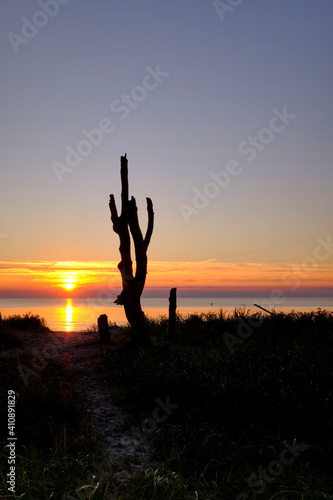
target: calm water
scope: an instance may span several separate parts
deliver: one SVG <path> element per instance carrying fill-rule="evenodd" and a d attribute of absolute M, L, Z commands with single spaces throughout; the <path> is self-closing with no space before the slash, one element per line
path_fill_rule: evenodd
<path fill-rule="evenodd" d="M 9 315 L 31 312 L 45 318 L 49 327 L 56 331 L 79 331 L 89 328 L 92 324 L 96 324 L 98 316 L 104 313 L 108 315 L 109 320 L 121 324 L 125 324 L 126 320 L 122 306 L 117 306 L 111 302 L 94 299 L 67 299 L 0 299 L 0 311 L 3 317 Z M 184 314 L 189 314 L 197 312 L 218 312 L 221 308 L 227 313 L 231 313 L 235 307 L 243 307 L 250 308 L 255 311 L 259 311 L 253 304 L 258 304 L 270 310 L 274 307 L 268 298 L 247 298 L 177 298 L 177 312 Z M 333 297 L 294 297 L 292 298 L 285 298 L 283 304 L 274 308 L 278 311 L 288 312 L 294 309 L 300 311 L 308 311 L 315 310 L 319 307 L 333 311 Z M 149 299 L 142 299 L 142 306 L 147 316 L 156 317 L 168 314 L 168 299 L 161 298 Z"/>

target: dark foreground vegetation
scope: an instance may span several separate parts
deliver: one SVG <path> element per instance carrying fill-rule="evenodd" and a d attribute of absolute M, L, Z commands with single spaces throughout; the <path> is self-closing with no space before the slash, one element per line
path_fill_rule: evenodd
<path fill-rule="evenodd" d="M 45 319 L 40 317 L 39 315 L 35 315 L 30 312 L 27 313 L 23 315 L 15 314 L 2 319 L 0 314 L 0 343 L 1 349 L 3 348 L 18 347 L 22 343 L 18 332 L 27 332 L 44 333 L 51 332 L 47 325 Z"/>
<path fill-rule="evenodd" d="M 165 318 L 149 321 L 152 344 L 150 348 L 131 349 L 126 346 L 128 335 L 125 327 L 118 333 L 112 346 L 101 347 L 100 358 L 96 361 L 114 395 L 117 404 L 125 408 L 129 416 L 124 424 L 124 431 L 129 428 L 142 439 L 148 439 L 152 442 L 154 465 L 139 477 L 129 474 L 129 480 L 121 486 L 112 473 L 113 465 L 109 463 L 99 439 L 94 433 L 85 404 L 76 398 L 62 359 L 55 359 L 26 387 L 19 376 L 15 359 L 1 359 L 1 418 L 6 423 L 5 407 L 8 387 L 17 391 L 17 426 L 20 431 L 17 472 L 18 498 L 131 499 L 297 499 L 302 500 L 333 499 L 333 313 L 322 310 L 310 313 L 297 313 L 270 315 L 238 310 L 231 316 L 199 314 L 184 318 L 179 317 L 173 338 L 166 337 L 167 323 Z M 2 440 L 1 471 L 7 470 L 7 453 L 4 449 L 5 436 Z M 5 491 L 5 475 L 1 491 Z"/>

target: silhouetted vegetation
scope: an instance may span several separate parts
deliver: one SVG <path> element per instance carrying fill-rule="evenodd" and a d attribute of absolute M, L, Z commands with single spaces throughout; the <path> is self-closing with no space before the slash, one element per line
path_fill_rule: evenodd
<path fill-rule="evenodd" d="M 30 312 L 23 315 L 16 314 L 4 317 L 3 320 L 4 327 L 7 332 L 16 331 L 20 331 L 41 332 L 41 333 L 51 331 L 47 326 L 45 318 L 43 318 Z"/>
<path fill-rule="evenodd" d="M 260 481 L 252 481 L 252 489 L 246 482 L 261 467 L 266 470 L 271 461 L 277 461 L 286 441 L 299 449 L 299 455 L 292 464 L 284 466 L 283 474 L 270 477 L 271 483 L 266 482 L 265 493 L 259 498 L 333 498 L 324 494 L 333 494 L 331 474 L 333 463 L 333 369 L 332 361 L 333 343 L 333 313 L 323 310 L 307 313 L 278 314 L 274 316 L 237 309 L 229 318 L 223 314 L 197 314 L 179 318 L 173 343 L 165 335 L 168 320 L 164 317 L 158 321 L 150 320 L 150 330 L 153 341 L 153 349 L 134 352 L 123 349 L 105 351 L 105 368 L 111 384 L 118 387 L 118 400 L 131 412 L 132 418 L 128 425 L 138 427 L 147 419 L 152 419 L 156 398 L 180 406 L 146 435 L 153 441 L 159 466 L 147 472 L 139 487 L 141 498 L 194 498 L 196 490 L 200 498 L 235 498 L 244 491 L 250 498 L 257 498 Z M 226 342 L 241 331 L 250 333 L 230 350 Z M 245 325 L 254 325 L 251 331 Z"/>
<path fill-rule="evenodd" d="M 114 491 L 113 477 L 105 471 L 112 471 L 112 466 L 99 445 L 91 422 L 87 404 L 74 390 L 72 378 L 66 369 L 66 359 L 57 358 L 48 360 L 42 370 L 28 377 L 29 383 L 25 384 L 19 370 L 20 365 L 33 366 L 33 353 L 23 349 L 19 360 L 15 357 L 0 357 L 0 422 L 2 423 L 0 431 L 0 498 L 33 499 L 51 498 L 64 500 L 93 498 L 97 500 L 108 498 L 106 493 Z M 15 391 L 16 397 L 15 409 L 16 419 L 16 495 L 8 493 L 5 474 L 9 471 L 7 440 L 7 392 L 9 388 Z"/>
<path fill-rule="evenodd" d="M 25 332 L 46 333 L 51 332 L 46 323 L 46 320 L 38 315 L 35 315 L 29 312 L 22 315 L 16 314 L 4 317 L 2 320 L 3 331 L 0 337 L 0 345 L 4 348 L 13 347 L 21 345 L 24 337 L 20 334 Z"/>
<path fill-rule="evenodd" d="M 307 313 L 278 314 L 271 316 L 242 309 L 229 316 L 222 314 L 197 314 L 185 317 L 178 316 L 173 339 L 167 337 L 167 318 L 147 319 L 152 342 L 150 348 L 128 349 L 129 328 L 122 328 L 114 335 L 112 346 L 101 346 L 101 359 L 96 361 L 105 376 L 105 387 L 109 386 L 117 403 L 130 412 L 124 426 L 152 442 L 155 464 L 140 477 L 130 475 L 129 480 L 120 486 L 115 479 L 114 466 L 102 451 L 103 442 L 93 432 L 86 403 L 73 392 L 72 381 L 61 359 L 53 359 L 26 387 L 19 375 L 16 358 L 0 359 L 1 389 L 1 420 L 5 422 L 7 387 L 14 389 L 17 395 L 17 426 L 19 430 L 17 478 L 18 491 L 30 498 L 96 499 L 140 500 L 157 499 L 235 499 L 306 500 L 333 499 L 333 481 L 331 475 L 333 460 L 333 367 L 331 358 L 333 350 L 333 313 L 323 310 Z M 7 454 L 3 445 L 0 457 L 1 470 L 7 470 Z M 29 352 L 20 355 L 20 362 L 30 367 Z M 278 465 L 283 449 L 288 459 L 278 471 Z M 245 333 L 243 340 L 231 345 L 229 340 Z M 258 479 L 259 467 L 266 471 L 265 479 Z M 168 412 L 162 410 L 163 405 L 172 409 Z M 253 324 L 252 331 L 244 326 Z M 161 403 L 157 412 L 157 400 Z"/>

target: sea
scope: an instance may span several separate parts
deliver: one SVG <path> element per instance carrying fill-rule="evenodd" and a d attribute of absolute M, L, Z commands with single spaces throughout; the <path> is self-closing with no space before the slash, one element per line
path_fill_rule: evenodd
<path fill-rule="evenodd" d="M 93 298 L 80 299 L 74 298 L 28 298 L 0 298 L 0 312 L 3 318 L 10 315 L 32 313 L 44 318 L 49 328 L 55 331 L 84 331 L 97 324 L 97 318 L 102 314 L 107 314 L 109 321 L 122 325 L 127 323 L 123 307 L 115 304 L 110 299 L 104 300 Z M 227 315 L 232 314 L 235 308 L 243 308 L 258 312 L 259 310 L 254 303 L 271 311 L 288 313 L 293 310 L 304 312 L 315 311 L 319 308 L 333 311 L 333 297 L 283 297 L 278 304 L 273 304 L 269 298 L 260 297 L 200 298 L 177 298 L 177 312 L 185 316 L 197 313 L 206 313 L 211 312 L 218 313 L 221 309 Z M 153 318 L 157 318 L 168 315 L 168 309 L 169 305 L 168 298 L 142 298 L 141 303 L 146 316 Z"/>

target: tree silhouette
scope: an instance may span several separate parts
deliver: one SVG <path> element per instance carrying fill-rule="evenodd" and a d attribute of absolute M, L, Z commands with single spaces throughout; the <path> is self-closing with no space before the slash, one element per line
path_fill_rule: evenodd
<path fill-rule="evenodd" d="M 121 259 L 118 266 L 122 279 L 122 291 L 115 301 L 116 304 L 123 305 L 127 319 L 131 327 L 131 341 L 136 344 L 149 343 L 146 319 L 141 307 L 141 296 L 145 283 L 147 271 L 147 249 L 149 245 L 153 229 L 154 219 L 153 205 L 150 198 L 146 198 L 148 215 L 148 222 L 146 234 L 144 239 L 139 225 L 137 208 L 134 196 L 129 201 L 128 172 L 128 161 L 126 155 L 121 157 L 121 213 L 119 217 L 118 214 L 113 193 L 110 197 L 109 205 L 111 213 L 111 220 L 113 224 L 113 230 L 118 234 L 120 241 L 120 246 L 119 248 Z M 133 239 L 135 252 L 136 265 L 135 276 L 133 273 L 133 266 L 131 256 L 131 246 L 130 233 Z"/>

